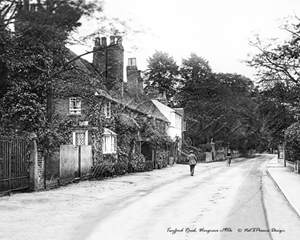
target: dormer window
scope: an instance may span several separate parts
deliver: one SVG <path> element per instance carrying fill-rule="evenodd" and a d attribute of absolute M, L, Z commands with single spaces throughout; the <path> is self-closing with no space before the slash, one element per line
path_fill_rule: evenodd
<path fill-rule="evenodd" d="M 71 97 L 69 100 L 69 112 L 70 114 L 74 114 L 78 115 L 81 114 L 81 98 L 75 97 Z"/>
<path fill-rule="evenodd" d="M 110 102 L 106 102 L 104 105 L 104 114 L 106 118 L 111 118 L 111 103 Z"/>

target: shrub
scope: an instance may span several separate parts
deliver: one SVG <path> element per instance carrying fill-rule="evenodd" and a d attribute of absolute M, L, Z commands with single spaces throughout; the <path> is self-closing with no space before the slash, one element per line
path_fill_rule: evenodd
<path fill-rule="evenodd" d="M 124 162 L 119 162 L 115 163 L 113 167 L 114 171 L 114 174 L 119 175 L 123 175 L 127 173 L 128 171 L 128 164 L 127 164 Z"/>
<path fill-rule="evenodd" d="M 135 169 L 135 171 L 140 172 L 141 172 L 145 171 L 146 161 L 146 160 L 143 154 L 137 154 L 136 156 L 135 154 L 133 161 L 135 164 L 134 163 Z"/>
<path fill-rule="evenodd" d="M 286 129 L 285 132 L 286 149 L 288 150 L 290 158 L 291 161 L 300 160 L 300 123 L 298 122 L 296 122 Z"/>
<path fill-rule="evenodd" d="M 153 162 L 151 161 L 146 161 L 145 164 L 145 171 L 152 171 L 153 169 Z"/>

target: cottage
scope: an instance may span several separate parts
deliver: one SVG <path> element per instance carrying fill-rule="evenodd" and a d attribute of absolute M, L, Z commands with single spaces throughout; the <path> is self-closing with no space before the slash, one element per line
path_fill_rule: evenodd
<path fill-rule="evenodd" d="M 124 163 L 139 171 L 156 168 L 161 168 L 173 163 L 177 160 L 178 150 L 181 146 L 183 109 L 179 110 L 170 108 L 158 100 L 144 94 L 141 73 L 137 67 L 135 58 L 128 59 L 128 64 L 126 68 L 127 82 L 124 82 L 123 68 L 124 60 L 124 51 L 121 37 L 111 37 L 108 45 L 106 38 L 96 38 L 95 43 L 92 64 L 80 58 L 73 63 L 77 70 L 70 74 L 74 81 L 61 86 L 57 86 L 53 100 L 53 114 L 65 127 L 66 145 L 67 147 L 61 146 L 60 153 L 54 153 L 53 156 L 48 156 L 46 161 L 40 160 L 41 171 L 40 175 L 44 178 L 44 185 L 55 185 L 58 179 L 62 180 L 62 174 L 64 166 L 70 167 L 70 162 L 74 161 L 72 171 L 67 171 L 69 176 L 65 178 L 66 182 L 70 181 L 74 178 L 80 178 L 82 174 L 81 165 L 87 165 L 94 166 L 105 163 L 109 164 Z M 91 158 L 84 163 L 81 162 L 82 152 Z M 76 55 L 70 51 L 68 57 L 73 59 Z M 78 159 L 70 160 L 79 155 Z"/>

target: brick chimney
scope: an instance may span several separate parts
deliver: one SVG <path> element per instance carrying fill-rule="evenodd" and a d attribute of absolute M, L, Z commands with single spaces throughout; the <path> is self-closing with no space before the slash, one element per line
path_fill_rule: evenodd
<path fill-rule="evenodd" d="M 120 36 L 114 37 L 116 36 L 110 36 L 110 43 L 108 46 L 106 37 L 102 37 L 101 40 L 98 36 L 95 40 L 94 50 L 93 57 L 93 62 L 94 66 L 98 69 L 103 77 L 107 83 L 111 82 L 115 82 L 120 85 L 123 81 L 124 75 L 123 77 L 124 55 L 124 49 L 122 45 L 122 37 Z"/>
<path fill-rule="evenodd" d="M 143 81 L 141 75 L 141 71 L 138 70 L 136 63 L 136 58 L 129 58 L 128 61 L 128 66 L 126 67 L 127 77 L 127 87 L 129 94 L 133 96 L 137 96 L 143 94 Z"/>

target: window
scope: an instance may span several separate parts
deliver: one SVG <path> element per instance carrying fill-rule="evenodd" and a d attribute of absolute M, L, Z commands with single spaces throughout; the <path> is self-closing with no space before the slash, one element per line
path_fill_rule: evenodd
<path fill-rule="evenodd" d="M 104 114 L 106 117 L 107 118 L 111 118 L 111 103 L 110 102 L 106 102 L 104 105 Z"/>
<path fill-rule="evenodd" d="M 183 124 L 183 131 L 186 131 L 186 121 L 184 121 Z"/>
<path fill-rule="evenodd" d="M 117 134 L 110 130 L 106 128 L 104 128 L 103 145 L 103 153 L 105 154 L 109 154 L 116 153 L 117 151 Z"/>
<path fill-rule="evenodd" d="M 71 97 L 69 101 L 69 113 L 72 114 L 81 114 L 81 99 L 77 97 Z"/>
<path fill-rule="evenodd" d="M 77 146 L 82 145 L 88 145 L 88 131 L 76 131 L 74 132 L 73 133 L 73 145 Z"/>
<path fill-rule="evenodd" d="M 181 116 L 180 116 L 176 114 L 175 117 L 175 128 L 182 130 L 181 129 Z"/>

